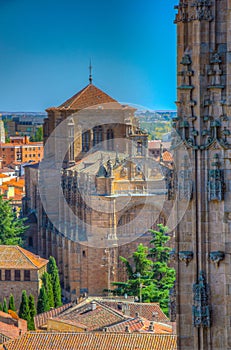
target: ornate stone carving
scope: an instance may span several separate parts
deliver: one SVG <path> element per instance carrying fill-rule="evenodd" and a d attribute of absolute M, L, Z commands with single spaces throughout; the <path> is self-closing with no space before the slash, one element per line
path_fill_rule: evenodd
<path fill-rule="evenodd" d="M 185 154 L 183 163 L 181 165 L 181 169 L 178 174 L 178 196 L 179 200 L 184 200 L 182 199 L 189 200 L 192 198 L 192 181 L 191 177 L 192 173 L 191 174 L 191 169 L 187 154 L 186 156 Z"/>
<path fill-rule="evenodd" d="M 191 251 L 180 251 L 179 254 L 179 260 L 185 263 L 186 266 L 188 266 L 188 264 L 192 261 L 193 257 L 193 252 Z"/>
<path fill-rule="evenodd" d="M 175 177 L 174 175 L 175 173 L 173 169 L 168 169 L 165 176 L 166 187 L 167 189 L 167 194 L 168 200 L 172 200 L 175 199 Z"/>
<path fill-rule="evenodd" d="M 211 8 L 212 3 L 208 0 L 198 0 L 191 6 L 195 8 L 195 12 L 194 16 L 191 17 L 191 19 L 196 20 L 203 21 L 201 20 L 211 21 L 213 18 Z"/>
<path fill-rule="evenodd" d="M 193 89 L 193 87 L 191 84 L 191 77 L 193 76 L 193 72 L 191 68 L 191 64 L 192 64 L 191 58 L 189 54 L 184 54 L 180 63 L 185 67 L 180 71 L 179 70 L 178 75 L 182 77 L 181 81 L 181 85 L 178 86 L 178 89 Z"/>
<path fill-rule="evenodd" d="M 220 56 L 218 52 L 214 51 L 210 58 L 210 66 L 207 73 L 208 73 L 208 76 L 210 76 L 210 84 L 209 88 L 218 88 L 223 89 L 224 87 L 225 86 L 221 85 L 221 77 L 222 73 L 223 73 L 221 68 L 220 65 L 222 61 Z"/>
<path fill-rule="evenodd" d="M 192 310 L 193 320 L 193 325 L 198 328 L 201 327 L 205 327 L 207 328 L 211 326 L 211 312 L 209 302 L 209 296 L 210 292 L 209 285 L 206 283 L 205 274 L 203 271 L 200 271 L 199 278 L 199 283 L 195 283 L 193 286 L 193 293 L 194 293 Z"/>
<path fill-rule="evenodd" d="M 194 2 L 191 6 L 187 5 L 189 4 L 183 0 L 181 0 L 178 6 L 173 7 L 178 10 L 178 13 L 176 14 L 175 23 L 180 22 L 186 23 L 195 20 L 203 21 L 202 20 L 208 21 L 212 21 L 213 19 L 212 11 L 211 6 L 212 6 L 212 2 L 208 0 L 198 0 Z"/>
<path fill-rule="evenodd" d="M 174 281 L 174 286 L 170 289 L 169 296 L 169 317 L 171 322 L 175 322 L 176 320 L 176 290 L 175 283 Z"/>
<path fill-rule="evenodd" d="M 224 260 L 225 256 L 225 253 L 222 251 L 212 251 L 214 252 L 210 252 L 209 255 L 209 260 L 216 265 L 217 269 L 219 266 L 220 261 Z"/>
<path fill-rule="evenodd" d="M 208 200 L 211 201 L 217 200 L 218 201 L 222 201 L 224 198 L 225 183 L 224 182 L 224 170 L 220 169 L 220 165 L 218 153 L 214 155 L 214 160 L 211 165 L 211 166 L 215 168 L 213 169 L 208 170 L 208 185 L 207 183 L 208 189 Z"/>
<path fill-rule="evenodd" d="M 107 177 L 112 177 L 113 175 L 113 167 L 111 159 L 110 158 L 107 162 Z"/>
<path fill-rule="evenodd" d="M 187 10 L 188 6 L 187 2 L 181 0 L 178 6 L 176 6 L 173 8 L 178 10 L 178 14 L 177 12 L 176 17 L 174 23 L 181 22 L 188 22 L 188 14 Z"/>

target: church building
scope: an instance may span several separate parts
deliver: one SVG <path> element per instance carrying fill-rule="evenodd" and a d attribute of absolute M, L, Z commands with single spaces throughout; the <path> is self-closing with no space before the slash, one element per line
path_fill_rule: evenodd
<path fill-rule="evenodd" d="M 38 234 L 30 237 L 31 248 L 43 257 L 55 256 L 59 268 L 62 287 L 65 295 L 69 299 L 74 299 L 81 294 L 100 295 L 104 289 L 112 289 L 111 283 L 126 279 L 126 273 L 118 256 L 130 257 L 140 242 L 148 244 L 151 236 L 148 230 L 156 227 L 157 223 L 166 223 L 167 214 L 172 204 L 168 199 L 168 190 L 166 186 L 165 173 L 171 169 L 171 164 L 163 165 L 148 156 L 148 135 L 140 129 L 134 108 L 119 103 L 94 85 L 90 76 L 89 84 L 83 89 L 58 107 L 48 108 L 44 126 L 44 160 L 38 165 L 27 166 L 25 171 L 26 179 L 26 196 L 24 204 L 24 215 L 37 215 Z"/>

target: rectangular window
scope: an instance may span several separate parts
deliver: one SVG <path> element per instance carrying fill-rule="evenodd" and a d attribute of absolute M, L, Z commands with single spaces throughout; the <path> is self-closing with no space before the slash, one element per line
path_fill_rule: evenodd
<path fill-rule="evenodd" d="M 10 281 L 11 279 L 11 270 L 5 270 L 5 279 L 6 281 Z"/>
<path fill-rule="evenodd" d="M 24 270 L 24 281 L 30 281 L 30 270 Z"/>
<path fill-rule="evenodd" d="M 15 270 L 15 281 L 20 281 L 21 279 L 20 270 Z"/>

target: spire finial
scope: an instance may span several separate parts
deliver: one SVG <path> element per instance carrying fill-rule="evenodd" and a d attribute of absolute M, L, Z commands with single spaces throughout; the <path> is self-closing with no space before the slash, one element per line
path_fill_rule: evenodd
<path fill-rule="evenodd" d="M 89 71 L 89 83 L 92 84 L 92 67 L 91 60 L 90 58 Z"/>

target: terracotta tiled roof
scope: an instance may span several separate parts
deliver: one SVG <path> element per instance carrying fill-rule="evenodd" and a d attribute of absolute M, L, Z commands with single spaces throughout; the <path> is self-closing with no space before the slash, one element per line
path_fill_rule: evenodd
<path fill-rule="evenodd" d="M 174 161 L 173 160 L 173 158 L 170 152 L 166 151 L 162 154 L 162 157 L 163 161 L 170 162 Z"/>
<path fill-rule="evenodd" d="M 7 341 L 3 339 L 5 337 L 10 339 L 17 338 L 21 333 L 25 333 L 27 329 L 27 322 L 23 319 L 19 319 L 19 317 L 16 318 L 11 315 L 1 311 L 0 314 L 0 342 L 1 344 L 1 340 Z M 20 320 L 20 327 L 18 322 Z"/>
<path fill-rule="evenodd" d="M 110 332 L 124 332 L 126 331 L 126 327 L 128 327 L 129 332 L 151 332 L 150 327 L 152 322 L 153 330 L 151 331 L 157 334 L 172 334 L 173 332 L 172 326 L 164 323 L 149 321 L 147 319 L 139 317 L 135 318 L 131 319 L 120 322 L 115 325 L 109 326 L 107 330 Z"/>
<path fill-rule="evenodd" d="M 0 245 L 0 268 L 4 268 L 27 269 L 36 269 L 40 268 L 48 263 L 48 260 L 42 258 L 18 246 L 2 245 Z"/>
<path fill-rule="evenodd" d="M 8 181 L 4 182 L 4 185 L 17 187 L 19 188 L 23 188 L 25 185 L 25 180 L 24 178 L 20 178 L 16 179 L 17 178 L 14 178 Z"/>
<path fill-rule="evenodd" d="M 92 84 L 89 84 L 84 88 L 76 94 L 67 100 L 58 107 L 54 108 L 50 108 L 47 110 L 51 109 L 62 110 L 81 110 L 81 109 L 100 104 L 113 102 L 117 102 L 116 100 L 112 98 L 104 92 Z"/>
<path fill-rule="evenodd" d="M 115 324 L 127 318 L 119 312 L 107 306 L 102 305 L 97 302 L 94 302 L 96 308 L 93 310 L 90 302 L 82 306 L 77 305 L 77 306 L 69 310 L 65 314 L 59 315 L 56 319 L 60 321 L 71 321 L 71 324 L 76 325 L 80 324 L 85 326 L 88 331 L 97 330 L 101 330 L 109 325 Z"/>
<path fill-rule="evenodd" d="M 138 333 L 109 333 L 105 332 L 97 333 L 67 333 L 31 332 L 28 333 L 12 341 L 7 342 L 4 344 L 6 350 L 33 350 L 37 349 L 48 350 L 89 350 L 129 350 L 127 349 L 136 350 L 176 350 L 177 348 L 175 335 L 159 335 L 148 333 L 136 334 Z"/>
<path fill-rule="evenodd" d="M 139 303 L 128 301 L 119 301 L 101 298 L 100 301 L 103 305 L 107 305 L 115 309 L 115 310 L 119 310 L 123 311 L 126 306 L 126 314 L 133 318 L 137 316 L 138 313 L 140 317 L 144 317 L 150 321 L 156 321 L 160 322 L 169 321 L 167 317 L 163 312 L 160 307 L 158 303 Z"/>
<path fill-rule="evenodd" d="M 47 324 L 48 317 L 49 318 L 57 316 L 66 310 L 73 306 L 73 303 L 67 303 L 69 304 L 65 304 L 60 307 L 56 308 L 46 312 L 40 314 L 35 316 L 34 318 L 35 328 L 37 329 Z"/>
<path fill-rule="evenodd" d="M 8 178 L 9 176 L 10 175 L 1 174 L 0 172 L 0 178 Z"/>
<path fill-rule="evenodd" d="M 148 144 L 148 149 L 160 149 L 160 146 L 162 142 L 160 141 L 162 140 L 151 140 L 153 141 L 149 141 Z"/>
<path fill-rule="evenodd" d="M 16 171 L 12 169 L 7 167 L 2 167 L 4 168 L 0 169 L 0 173 L 4 173 L 3 174 L 7 172 L 7 173 L 11 172 L 11 173 Z"/>

